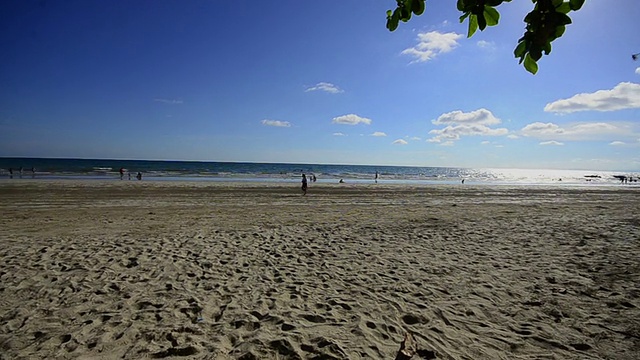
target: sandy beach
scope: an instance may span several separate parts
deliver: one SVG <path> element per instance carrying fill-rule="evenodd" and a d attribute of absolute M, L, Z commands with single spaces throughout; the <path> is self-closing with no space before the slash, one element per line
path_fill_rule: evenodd
<path fill-rule="evenodd" d="M 212 359 L 394 359 L 406 332 L 413 335 L 425 359 L 639 359 L 640 351 L 640 187 L 529 187 L 446 185 L 310 184 L 308 196 L 302 197 L 297 183 L 253 183 L 39 180 L 0 180 L 0 359 L 129 359 L 152 358 Z"/>

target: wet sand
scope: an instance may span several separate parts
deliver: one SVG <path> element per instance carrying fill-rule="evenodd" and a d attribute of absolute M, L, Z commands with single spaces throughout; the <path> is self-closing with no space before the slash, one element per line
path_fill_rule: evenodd
<path fill-rule="evenodd" d="M 177 358 L 182 359 L 393 359 L 406 332 L 412 333 L 420 348 L 440 359 L 639 359 L 640 349 L 640 187 L 589 188 L 355 184 L 310 184 L 308 195 L 303 198 L 297 184 L 176 182 L 1 180 L 0 185 L 0 359 L 76 358 L 95 359 Z"/>

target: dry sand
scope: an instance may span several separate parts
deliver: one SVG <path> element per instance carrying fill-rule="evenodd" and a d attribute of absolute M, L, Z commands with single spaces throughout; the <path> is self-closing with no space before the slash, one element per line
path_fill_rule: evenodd
<path fill-rule="evenodd" d="M 0 359 L 76 358 L 97 359 L 181 358 L 195 359 L 393 359 L 406 331 L 414 336 L 420 348 L 434 352 L 437 359 L 640 359 L 640 187 L 554 188 L 324 184 L 311 184 L 308 197 L 301 197 L 297 184 L 152 182 L 122 181 L 2 181 L 0 185 Z"/>

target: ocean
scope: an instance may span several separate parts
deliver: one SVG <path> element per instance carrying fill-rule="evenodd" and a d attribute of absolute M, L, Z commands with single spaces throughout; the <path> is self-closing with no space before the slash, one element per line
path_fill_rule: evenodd
<path fill-rule="evenodd" d="M 636 185 L 640 173 L 579 170 L 509 169 L 474 169 L 470 168 L 350 165 L 272 163 L 226 162 L 126 160 L 35 158 L 16 158 L 0 157 L 0 179 L 77 179 L 120 180 L 119 169 L 124 168 L 124 179 L 136 180 L 136 176 L 139 171 L 144 181 L 245 181 L 268 182 L 293 182 L 300 181 L 301 174 L 315 176 L 318 182 L 337 182 L 341 179 L 346 182 L 354 183 L 374 183 L 376 171 L 379 175 L 378 183 L 416 184 L 421 183 L 446 184 L 459 184 L 463 179 L 465 184 L 516 185 L 555 185 L 564 186 L 621 185 L 623 176 L 631 180 L 624 184 Z"/>

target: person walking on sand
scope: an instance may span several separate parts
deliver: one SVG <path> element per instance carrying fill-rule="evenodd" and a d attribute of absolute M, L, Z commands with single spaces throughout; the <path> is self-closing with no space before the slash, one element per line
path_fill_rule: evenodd
<path fill-rule="evenodd" d="M 375 183 L 377 184 L 378 182 L 379 174 L 377 170 L 376 169 L 375 178 Z"/>
<path fill-rule="evenodd" d="M 305 174 L 303 172 L 302 177 L 302 186 L 301 188 L 303 192 L 303 195 L 306 195 L 307 191 L 307 178 Z"/>

